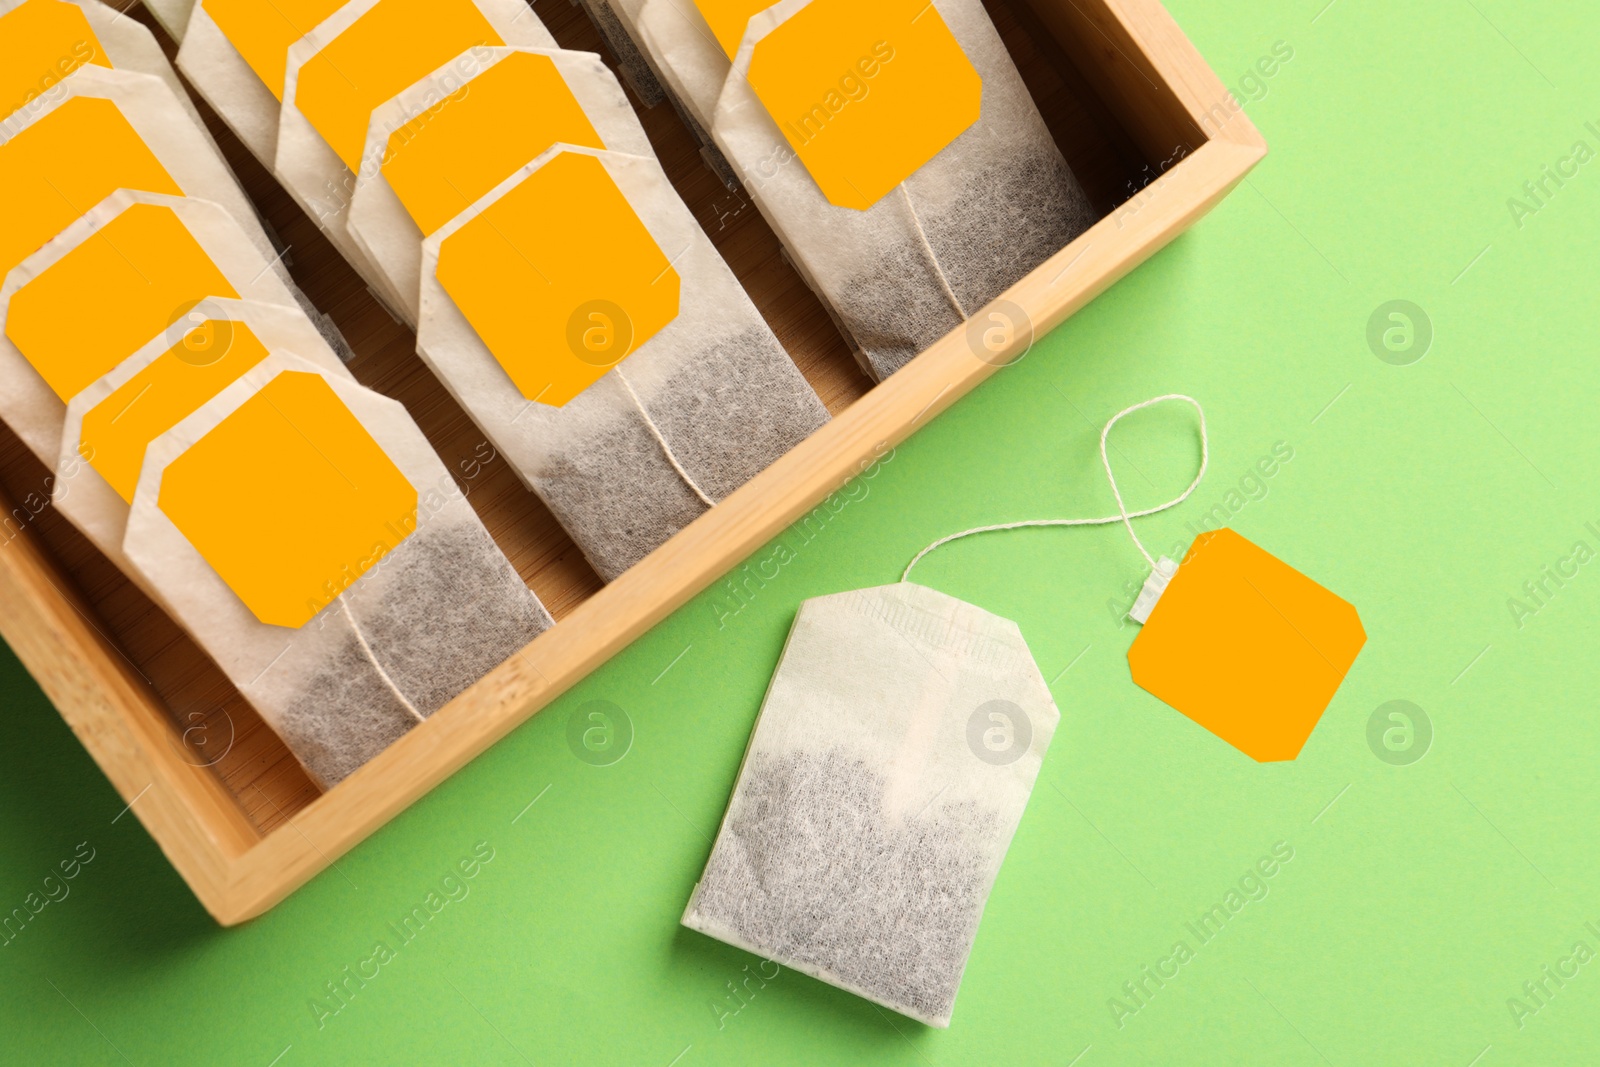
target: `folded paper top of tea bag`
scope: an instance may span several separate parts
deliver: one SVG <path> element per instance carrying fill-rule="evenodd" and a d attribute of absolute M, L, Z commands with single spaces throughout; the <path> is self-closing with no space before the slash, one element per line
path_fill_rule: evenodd
<path fill-rule="evenodd" d="M 227 211 L 207 201 L 120 190 L 79 218 L 9 274 L 0 294 L 5 336 L 0 341 L 0 414 L 47 465 L 56 463 L 65 402 L 159 335 L 204 297 L 250 299 L 293 308 L 297 300 L 269 259 L 265 259 Z"/>

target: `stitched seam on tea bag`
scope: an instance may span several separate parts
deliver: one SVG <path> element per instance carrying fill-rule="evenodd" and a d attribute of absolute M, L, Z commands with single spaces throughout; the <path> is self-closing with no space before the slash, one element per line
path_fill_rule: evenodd
<path fill-rule="evenodd" d="M 921 245 L 925 252 L 936 277 L 944 294 L 960 318 L 964 321 L 969 317 L 947 280 L 920 220 L 906 185 L 903 181 L 898 187 L 906 204 Z"/>
<path fill-rule="evenodd" d="M 714 507 L 716 502 L 701 489 L 680 463 L 658 427 L 645 408 L 641 400 L 618 366 L 612 369 L 641 415 L 648 430 L 660 447 L 667 460 L 689 488 L 709 507 Z"/>
<path fill-rule="evenodd" d="M 1155 514 L 1176 506 L 1186 500 L 1199 485 L 1205 475 L 1209 459 L 1208 433 L 1203 407 L 1192 397 L 1182 394 L 1165 394 L 1126 408 L 1114 415 L 1103 427 L 1100 440 L 1100 449 L 1103 465 L 1119 508 L 1118 515 L 1095 518 L 1030 520 L 977 527 L 946 536 L 925 547 L 910 562 L 902 575 L 901 582 L 907 582 L 914 567 L 928 554 L 948 543 L 982 533 L 1033 527 L 1104 525 L 1119 522 L 1124 524 L 1135 546 L 1145 558 L 1154 572 L 1158 569 L 1157 563 L 1134 532 L 1131 519 Z M 1182 493 L 1168 502 L 1137 512 L 1128 512 L 1109 461 L 1107 442 L 1110 431 L 1121 419 L 1137 411 L 1165 402 L 1174 400 L 1186 402 L 1195 408 L 1199 418 L 1201 461 L 1195 478 Z"/>
<path fill-rule="evenodd" d="M 882 621 L 904 636 L 918 639 L 935 650 L 960 654 L 983 666 L 997 666 L 1008 671 L 1017 661 L 1016 650 L 996 639 L 961 626 L 953 619 L 947 620 L 913 605 L 901 603 L 887 603 L 868 597 L 859 597 L 853 603 L 869 617 Z"/>
<path fill-rule="evenodd" d="M 401 704 L 420 723 L 426 719 L 397 686 L 377 659 L 349 608 L 347 602 L 341 597 L 339 602 L 342 610 L 349 622 L 356 637 L 358 644 L 371 663 L 384 683 Z"/>

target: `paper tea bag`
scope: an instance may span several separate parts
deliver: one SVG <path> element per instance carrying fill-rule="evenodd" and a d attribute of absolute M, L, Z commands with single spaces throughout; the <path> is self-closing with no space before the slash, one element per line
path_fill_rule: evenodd
<path fill-rule="evenodd" d="M 683 919 L 684 925 L 852 992 L 930 1025 L 947 1026 L 982 913 L 1060 716 L 1016 624 L 926 587 L 904 583 L 816 598 L 802 603 L 759 715 L 727 813 Z"/>
<path fill-rule="evenodd" d="M 421 80 L 373 112 L 349 218 L 350 235 L 401 295 L 405 310 L 414 321 L 418 313 L 422 240 L 557 142 L 648 156 L 654 151 L 620 85 L 594 53 L 534 49 L 497 48 L 478 50 L 474 62 L 479 71 L 464 78 L 459 60 Z"/>
<path fill-rule="evenodd" d="M 343 363 L 312 323 L 296 308 L 208 296 L 105 376 L 79 392 L 67 405 L 53 488 L 53 505 L 110 559 L 134 576 L 121 554 L 127 519 L 148 444 L 274 352 L 301 356 L 328 376 L 350 377 Z"/>
<path fill-rule="evenodd" d="M 0 0 L 0 119 L 20 109 L 42 108 L 49 102 L 61 81 L 86 63 L 160 77 L 202 133 L 204 124 L 152 33 L 145 26 L 98 0 Z"/>
<path fill-rule="evenodd" d="M 122 190 L 105 199 L 10 273 L 0 291 L 0 416 L 48 468 L 56 468 L 67 401 L 163 333 L 206 298 L 244 299 L 293 308 L 298 300 L 272 262 L 263 257 L 230 213 L 211 202 Z"/>
<path fill-rule="evenodd" d="M 956 327 L 1093 224 L 1095 213 L 1052 139 L 979 0 L 887 0 L 867 6 L 845 0 L 787 0 L 752 18 L 717 107 L 712 134 L 800 269 L 852 338 L 868 373 L 881 380 Z"/>
<path fill-rule="evenodd" d="M 271 354 L 149 446 L 128 520 L 124 551 L 185 627 L 324 788 L 336 784 L 519 650 L 553 622 L 504 557 L 402 405 L 294 357 Z"/>
<path fill-rule="evenodd" d="M 289 47 L 338 10 L 345 0 L 276 0 L 271 4 L 252 0 L 200 0 L 186 16 L 187 30 L 177 37 L 183 41 L 176 58 L 177 67 L 246 147 L 270 171 L 274 164 Z"/>
<path fill-rule="evenodd" d="M 529 486 L 544 500 L 603 579 L 609 582 L 826 422 L 826 412 L 653 159 L 560 146 L 536 160 L 429 237 L 424 246 L 419 353 Z"/>
<path fill-rule="evenodd" d="M 555 49 L 557 44 L 523 0 L 352 0 L 290 48 L 274 169 L 282 183 L 336 245 L 399 314 L 408 304 L 354 243 L 347 230 L 347 214 L 373 111 L 410 85 L 457 58 L 464 78 L 482 70 L 490 47 L 502 45 Z"/>
<path fill-rule="evenodd" d="M 121 188 L 207 199 L 229 211 L 257 249 L 270 258 L 277 255 L 253 208 L 203 132 L 192 123 L 168 87 L 159 77 L 89 64 L 78 69 L 53 92 L 51 102 L 38 109 L 25 108 L 0 124 L 0 271 L 7 271 L 113 192 Z"/>

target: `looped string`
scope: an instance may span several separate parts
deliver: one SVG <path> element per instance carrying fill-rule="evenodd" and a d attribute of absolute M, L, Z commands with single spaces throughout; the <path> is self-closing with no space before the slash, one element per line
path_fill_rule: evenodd
<path fill-rule="evenodd" d="M 948 543 L 978 534 L 1032 527 L 1105 525 L 1120 522 L 1124 525 L 1135 546 L 1155 572 L 1159 565 L 1135 533 L 1131 520 L 1155 514 L 1176 506 L 1188 498 L 1203 480 L 1209 461 L 1208 435 L 1204 410 L 1197 400 L 1185 394 L 1165 394 L 1126 408 L 1116 414 L 1105 424 L 1100 437 L 1100 450 L 1103 466 L 1118 507 L 1118 515 L 1092 518 L 1052 519 L 1032 520 L 976 527 L 943 537 L 924 548 L 909 562 L 900 580 L 906 582 L 915 566 L 927 555 Z M 1135 512 L 1128 511 L 1109 460 L 1108 437 L 1113 427 L 1125 417 L 1143 409 L 1168 401 L 1183 401 L 1194 407 L 1199 419 L 1201 458 L 1199 468 L 1193 480 L 1181 494 L 1162 504 Z"/>

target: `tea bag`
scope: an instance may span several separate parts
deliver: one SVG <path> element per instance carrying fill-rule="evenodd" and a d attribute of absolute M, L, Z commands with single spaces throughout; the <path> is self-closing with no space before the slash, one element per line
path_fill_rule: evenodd
<path fill-rule="evenodd" d="M 340 9 L 345 0 L 277 0 L 268 4 L 250 0 L 176 0 L 191 7 L 184 15 L 187 29 L 173 36 L 182 42 L 175 61 L 178 68 L 236 136 L 268 170 L 274 166 L 289 47 Z"/>
<path fill-rule="evenodd" d="M 557 142 L 648 156 L 654 152 L 620 85 L 594 53 L 494 47 L 483 51 L 481 70 L 465 78 L 455 62 L 424 78 L 373 112 L 348 222 L 352 238 L 399 294 L 411 319 L 418 317 L 422 240 Z"/>
<path fill-rule="evenodd" d="M 300 356 L 328 375 L 349 378 L 347 369 L 316 328 L 297 308 L 247 301 L 206 297 L 109 373 L 75 395 L 67 405 L 53 487 L 53 505 L 107 557 L 136 577 L 121 554 L 128 514 L 148 444 L 275 351 Z"/>
<path fill-rule="evenodd" d="M 887 0 L 864 7 L 846 0 L 788 0 L 752 18 L 718 102 L 711 133 L 807 280 L 847 330 L 869 375 L 881 380 L 959 325 L 1091 226 L 1096 214 L 1052 139 L 980 0 Z M 783 111 L 776 122 L 768 103 Z"/>
<path fill-rule="evenodd" d="M 924 586 L 903 583 L 815 598 L 801 605 L 755 727 L 727 813 L 682 924 L 842 988 L 933 1026 L 946 1027 L 989 894 L 1055 731 L 1060 714 L 1016 624 Z"/>
<path fill-rule="evenodd" d="M 0 118 L 6 118 L 18 110 L 40 108 L 49 102 L 61 81 L 82 66 L 90 64 L 158 76 L 168 87 L 198 129 L 204 133 L 204 124 L 152 33 L 145 26 L 99 0 L 0 0 Z"/>
<path fill-rule="evenodd" d="M 196 127 L 166 84 L 157 76 L 88 64 L 62 82 L 44 107 L 23 109 L 0 125 L 0 270 L 8 270 L 118 188 L 207 199 L 228 210 L 256 248 L 269 258 L 277 255 L 254 210 L 201 127 Z"/>
<path fill-rule="evenodd" d="M 92 208 L 9 274 L 0 293 L 0 416 L 47 468 L 55 469 L 59 455 L 66 402 L 166 331 L 205 298 L 246 299 L 293 309 L 298 300 L 274 261 L 265 259 L 229 212 L 207 201 L 120 190 Z"/>
<path fill-rule="evenodd" d="M 489 48 L 502 45 L 556 49 L 554 40 L 523 0 L 352 0 L 289 49 L 274 169 L 282 184 L 401 318 L 409 304 L 352 239 L 347 228 L 347 215 L 373 111 L 410 85 L 454 61 L 463 77 L 470 77 L 489 63 Z"/>
<path fill-rule="evenodd" d="M 826 422 L 828 415 L 653 159 L 558 145 L 431 235 L 424 244 L 419 353 L 533 491 L 543 499 L 603 579 L 609 582 Z"/>
<path fill-rule="evenodd" d="M 322 786 L 332 787 L 526 645 L 553 622 L 486 532 L 443 464 L 400 404 L 291 355 L 272 353 L 149 446 L 129 516 L 124 551 L 183 625 Z"/>

